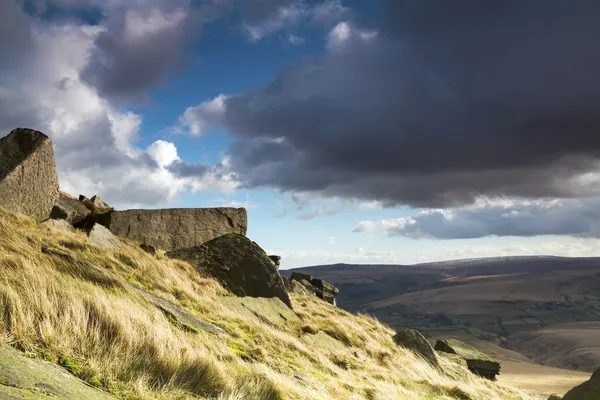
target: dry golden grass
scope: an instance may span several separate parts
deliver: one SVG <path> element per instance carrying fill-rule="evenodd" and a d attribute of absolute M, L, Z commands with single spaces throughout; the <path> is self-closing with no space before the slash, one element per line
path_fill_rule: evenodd
<path fill-rule="evenodd" d="M 279 328 L 257 319 L 245 318 L 225 305 L 224 296 L 231 296 L 215 280 L 199 275 L 191 265 L 161 256 L 149 256 L 132 243 L 117 251 L 102 250 L 90 244 L 82 233 L 70 233 L 47 227 L 0 209 L 0 341 L 62 365 L 71 372 L 93 385 L 124 399 L 211 399 L 230 400 L 253 399 L 277 400 L 284 399 L 363 399 L 376 400 L 399 399 L 538 399 L 533 396 L 476 377 L 448 359 L 441 360 L 445 373 L 438 372 L 412 353 L 396 346 L 391 339 L 393 331 L 366 315 L 352 315 L 313 297 L 293 295 L 292 299 L 298 319 Z M 166 316 L 134 291 L 126 281 L 132 282 L 189 310 L 200 318 L 223 328 L 230 336 L 188 331 L 172 324 Z M 76 259 L 84 259 L 117 275 L 106 274 Z M 43 246 L 52 250 L 43 252 Z"/>

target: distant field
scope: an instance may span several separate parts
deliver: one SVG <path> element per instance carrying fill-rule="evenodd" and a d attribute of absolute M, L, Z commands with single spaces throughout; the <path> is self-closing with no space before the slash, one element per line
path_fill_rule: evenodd
<path fill-rule="evenodd" d="M 600 366 L 600 322 L 577 322 L 557 325 L 530 332 L 522 332 L 509 336 L 509 341 L 511 348 L 524 354 L 528 355 L 546 365 L 585 371 L 592 371 Z"/>
<path fill-rule="evenodd" d="M 386 265 L 338 265 L 303 268 L 303 272 L 310 273 L 330 281 L 340 287 L 339 305 L 351 311 L 367 312 L 396 329 L 407 327 L 419 329 L 430 337 L 458 336 L 477 342 L 479 348 L 487 342 L 496 347 L 515 350 L 540 363 L 589 372 L 600 366 L 600 258 L 518 257 L 494 259 L 464 260 L 408 266 Z"/>

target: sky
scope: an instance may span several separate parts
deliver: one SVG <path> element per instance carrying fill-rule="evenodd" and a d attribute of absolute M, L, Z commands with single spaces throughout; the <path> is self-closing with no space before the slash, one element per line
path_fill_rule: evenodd
<path fill-rule="evenodd" d="M 61 189 L 72 194 L 99 195 L 117 209 L 227 206 L 248 208 L 248 236 L 268 251 L 282 256 L 282 268 L 335 263 L 404 264 L 476 257 L 524 255 L 600 256 L 600 57 L 600 3 L 595 0 L 506 0 L 501 2 L 426 0 L 0 0 L 0 137 L 18 126 L 40 130 L 53 140 Z"/>

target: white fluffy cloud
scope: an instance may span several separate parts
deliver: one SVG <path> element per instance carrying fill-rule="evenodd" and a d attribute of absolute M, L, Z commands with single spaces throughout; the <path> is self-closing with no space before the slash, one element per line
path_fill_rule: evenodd
<path fill-rule="evenodd" d="M 600 242 L 595 239 L 572 239 L 566 240 L 554 238 L 540 243 L 533 239 L 520 239 L 519 242 L 492 244 L 482 244 L 474 245 L 470 243 L 452 244 L 441 246 L 429 247 L 425 250 L 412 250 L 409 246 L 397 251 L 373 250 L 360 247 L 354 251 L 344 252 L 312 251 L 287 251 L 275 248 L 267 250 L 271 254 L 277 254 L 282 256 L 281 264 L 283 269 L 316 265 L 322 265 L 339 263 L 358 264 L 393 264 L 406 265 L 451 260 L 494 257 L 521 256 L 535 256 L 596 257 L 600 256 Z"/>
<path fill-rule="evenodd" d="M 215 188 L 230 192 L 236 188 L 235 176 L 227 171 L 226 165 L 206 169 L 206 175 L 180 176 L 167 167 L 179 160 L 175 144 L 162 140 L 156 141 L 145 150 L 137 146 L 142 119 L 140 115 L 122 109 L 89 82 L 82 79 L 81 74 L 88 66 L 97 50 L 97 39 L 110 28 L 104 25 L 92 26 L 73 23 L 48 23 L 27 15 L 14 3 L 0 7 L 0 26 L 4 27 L 7 35 L 0 39 L 0 47 L 8 59 L 15 53 L 19 56 L 15 64 L 0 63 L 5 68 L 0 68 L 0 131 L 4 135 L 16 127 L 30 127 L 46 133 L 54 142 L 58 174 L 62 189 L 75 194 L 100 194 L 116 207 L 149 206 L 161 206 L 175 200 L 182 191 Z M 150 35 L 160 29 L 180 23 L 183 17 L 178 11 L 165 16 L 154 10 L 141 19 L 127 13 L 130 40 L 136 41 L 136 37 Z M 15 40 L 24 44 L 18 50 L 6 46 L 6 40 Z M 20 24 L 7 24 L 14 19 Z"/>
<path fill-rule="evenodd" d="M 562 235 L 581 237 L 600 237 L 600 198 L 569 200 L 537 200 L 491 199 L 480 198 L 473 205 L 459 208 L 445 209 L 428 209 L 409 217 L 360 222 L 354 232 L 380 232 L 392 236 L 402 236 L 414 238 L 459 239 L 476 238 L 491 236 L 517 236 Z"/>

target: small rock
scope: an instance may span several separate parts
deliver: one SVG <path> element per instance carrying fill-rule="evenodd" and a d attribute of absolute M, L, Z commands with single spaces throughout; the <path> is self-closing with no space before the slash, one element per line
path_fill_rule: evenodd
<path fill-rule="evenodd" d="M 282 256 L 274 255 L 268 255 L 268 257 L 272 262 L 274 266 L 278 269 L 280 265 L 281 257 Z"/>
<path fill-rule="evenodd" d="M 547 399 L 550 400 L 562 400 L 562 399 L 559 395 L 553 394 Z"/>
<path fill-rule="evenodd" d="M 396 344 L 406 348 L 416 353 L 422 357 L 435 367 L 439 367 L 439 362 L 432 346 L 419 331 L 412 329 L 402 329 L 392 338 Z"/>
<path fill-rule="evenodd" d="M 497 360 L 481 352 L 475 348 L 460 341 L 455 339 L 444 339 L 436 341 L 435 350 L 458 355 L 466 361 L 468 369 L 473 373 L 491 380 L 495 380 L 496 376 L 500 373 L 501 365 Z"/>
<path fill-rule="evenodd" d="M 149 254 L 154 255 L 156 254 L 156 249 L 154 246 L 142 243 L 141 245 L 140 243 L 140 248 Z"/>

